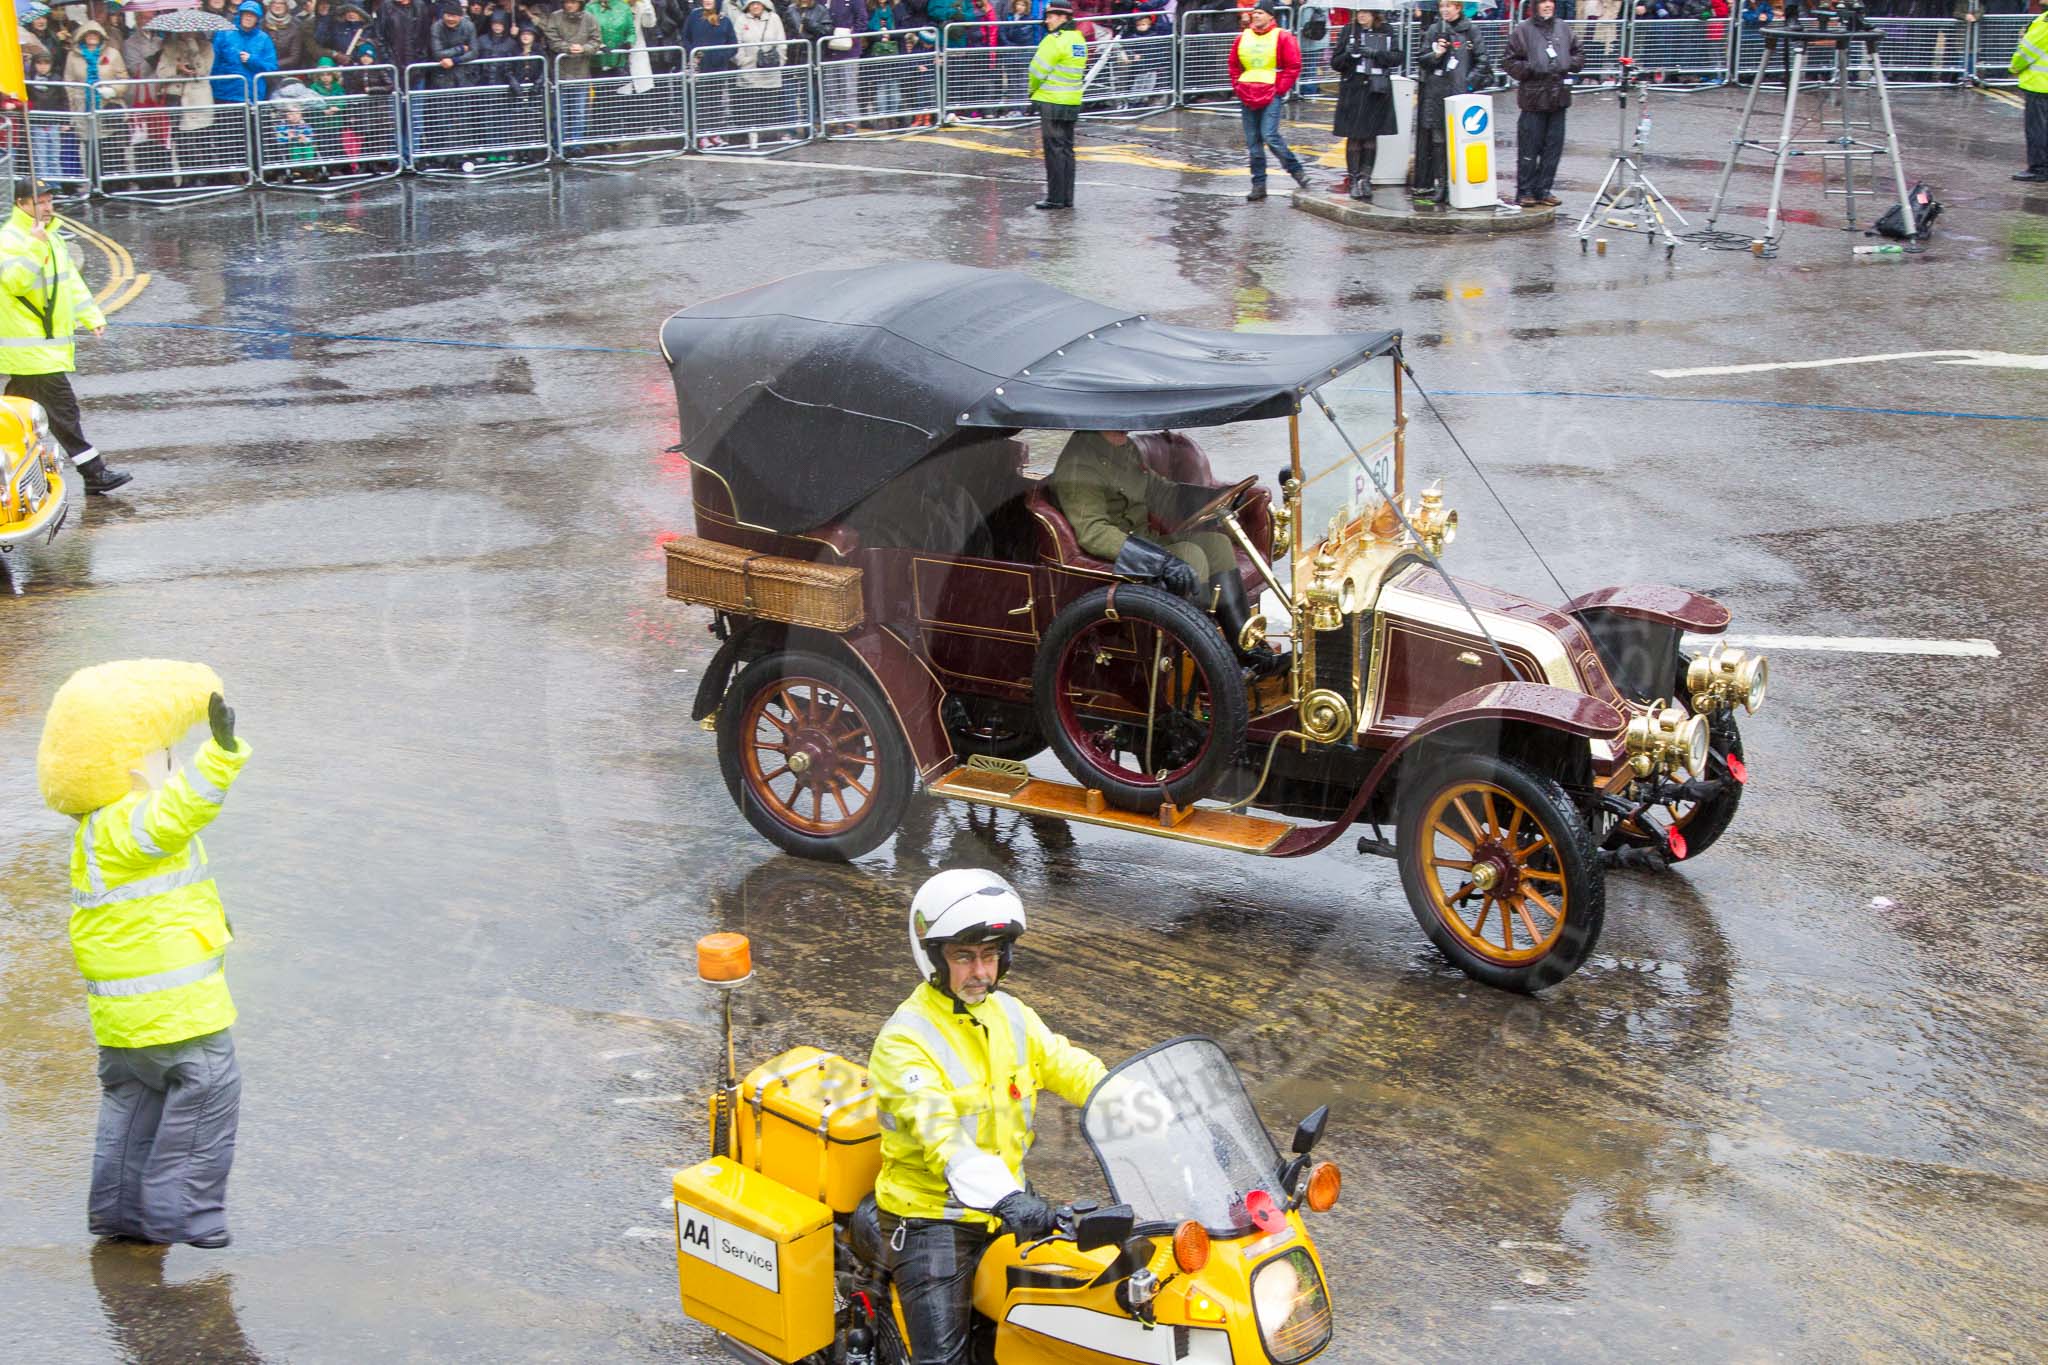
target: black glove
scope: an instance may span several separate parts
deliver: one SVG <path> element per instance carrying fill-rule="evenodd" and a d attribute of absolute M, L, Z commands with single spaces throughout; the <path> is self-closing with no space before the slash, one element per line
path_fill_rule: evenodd
<path fill-rule="evenodd" d="M 1162 547 L 1133 535 L 1127 537 L 1113 564 L 1113 569 L 1118 575 L 1137 582 L 1157 584 L 1185 598 L 1192 599 L 1201 581 L 1194 568 Z"/>
<path fill-rule="evenodd" d="M 1054 1230 L 1056 1223 L 1054 1210 L 1046 1201 L 1027 1191 L 1020 1190 L 1006 1196 L 994 1206 L 993 1212 L 1003 1225 L 1003 1230 L 1013 1235 L 1020 1241 L 1030 1241 L 1045 1237 Z"/>
<path fill-rule="evenodd" d="M 235 723 L 235 711 L 226 705 L 221 693 L 212 693 L 209 700 L 208 719 L 213 740 L 220 748 L 232 752 L 238 747 L 234 731 Z"/>

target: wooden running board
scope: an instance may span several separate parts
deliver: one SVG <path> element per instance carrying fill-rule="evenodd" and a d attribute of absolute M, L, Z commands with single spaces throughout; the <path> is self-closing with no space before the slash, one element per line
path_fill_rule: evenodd
<path fill-rule="evenodd" d="M 1108 827 L 1221 849 L 1260 854 L 1268 852 L 1296 827 L 1286 822 L 1197 806 L 1183 809 L 1166 808 L 1153 816 L 1109 807 L 1099 792 L 1071 784 L 1036 778 L 1021 768 L 980 760 L 955 768 L 929 783 L 927 789 L 934 796 Z"/>

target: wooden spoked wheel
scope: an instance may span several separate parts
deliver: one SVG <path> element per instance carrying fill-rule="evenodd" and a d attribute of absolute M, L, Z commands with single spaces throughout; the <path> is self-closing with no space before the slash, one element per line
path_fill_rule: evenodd
<path fill-rule="evenodd" d="M 1503 786 L 1471 779 L 1441 789 L 1425 810 L 1419 830 L 1424 886 L 1443 925 L 1471 952 L 1491 962 L 1512 966 L 1531 962 L 1552 951 L 1571 913 L 1570 890 L 1553 839 L 1542 818 Z"/>
<path fill-rule="evenodd" d="M 750 662 L 728 688 L 720 706 L 717 725 L 720 772 L 736 805 L 758 832 L 792 854 L 840 861 L 862 855 L 885 841 L 901 821 L 914 787 L 914 768 L 907 742 L 888 704 L 868 677 L 847 662 L 809 651 L 793 650 L 765 655 Z"/>
<path fill-rule="evenodd" d="M 869 722 L 844 694 L 824 680 L 798 675 L 783 678 L 751 698 L 744 716 L 742 740 L 746 780 L 771 815 L 808 836 L 831 837 L 857 825 L 873 800 L 877 771 L 876 746 Z"/>
<path fill-rule="evenodd" d="M 1421 762 L 1404 775 L 1397 803 L 1397 853 L 1404 890 L 1420 926 L 1443 955 L 1471 978 L 1508 991 L 1535 992 L 1562 981 L 1584 963 L 1597 942 L 1604 918 L 1604 872 L 1583 813 L 1554 774 L 1507 753 L 1464 751 Z"/>

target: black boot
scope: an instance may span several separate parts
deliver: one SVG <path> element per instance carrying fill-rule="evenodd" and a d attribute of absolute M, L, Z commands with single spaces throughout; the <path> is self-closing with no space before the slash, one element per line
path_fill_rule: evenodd
<path fill-rule="evenodd" d="M 133 476 L 128 473 L 111 469 L 103 456 L 96 456 L 78 467 L 88 494 L 106 494 L 129 483 Z"/>
<path fill-rule="evenodd" d="M 1209 585 L 1214 594 L 1213 614 L 1227 641 L 1240 660 L 1255 677 L 1272 676 L 1286 669 L 1286 662 L 1262 641 L 1248 651 L 1241 647 L 1242 632 L 1252 614 L 1241 577 L 1234 569 L 1211 577 Z"/>

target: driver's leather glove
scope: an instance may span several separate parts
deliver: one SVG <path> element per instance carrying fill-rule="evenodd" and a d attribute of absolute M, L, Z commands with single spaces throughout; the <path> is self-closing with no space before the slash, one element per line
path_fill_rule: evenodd
<path fill-rule="evenodd" d="M 235 733 L 235 711 L 226 705 L 221 693 L 212 693 L 209 699 L 209 726 L 213 740 L 222 749 L 232 753 L 238 748 Z"/>
<path fill-rule="evenodd" d="M 1045 1237 L 1054 1230 L 1056 1222 L 1053 1208 L 1043 1199 L 1027 1191 L 1019 1190 L 1006 1196 L 994 1206 L 993 1213 L 1001 1222 L 1005 1231 L 1013 1235 L 1020 1241 L 1030 1241 Z"/>
<path fill-rule="evenodd" d="M 1126 539 L 1112 566 L 1117 575 L 1139 582 L 1157 584 L 1184 598 L 1193 599 L 1201 580 L 1194 568 L 1162 547 L 1131 534 Z"/>

